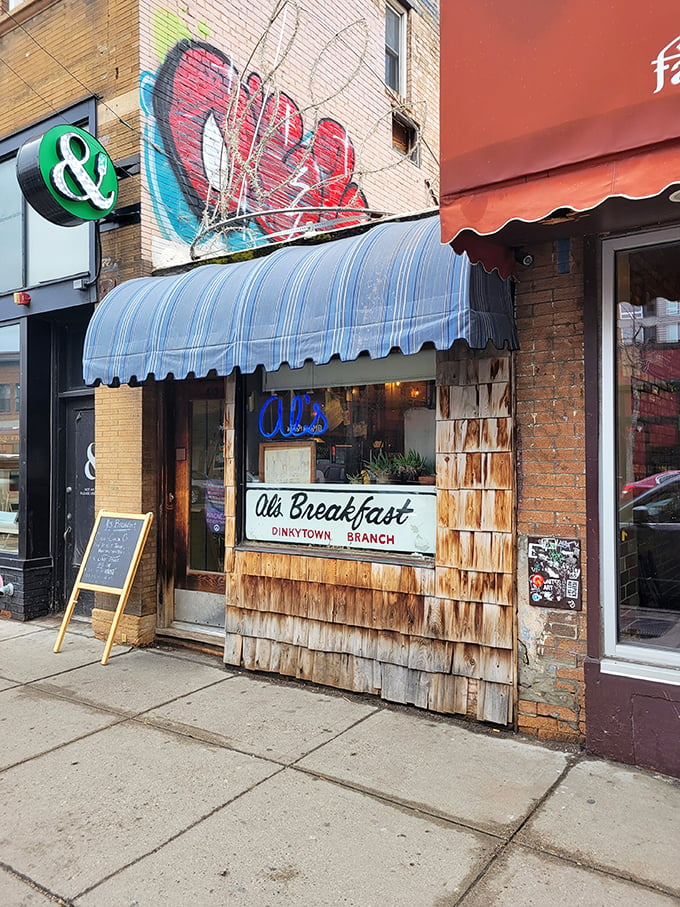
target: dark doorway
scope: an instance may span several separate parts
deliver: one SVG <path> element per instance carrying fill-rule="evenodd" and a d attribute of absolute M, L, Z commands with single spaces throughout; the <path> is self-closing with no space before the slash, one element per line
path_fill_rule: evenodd
<path fill-rule="evenodd" d="M 68 599 L 78 573 L 94 522 L 95 477 L 94 430 L 94 400 L 89 397 L 65 400 L 65 442 L 63 555 L 64 571 L 64 605 Z M 81 591 L 75 610 L 75 614 L 91 616 L 94 601 L 94 593 Z"/>
<path fill-rule="evenodd" d="M 166 442 L 168 449 L 165 498 L 168 502 L 163 561 L 168 570 L 163 627 L 173 635 L 190 637 L 197 632 L 215 636 L 224 632 L 225 594 L 224 549 L 225 528 L 224 485 L 224 380 L 187 381 L 168 383 L 166 390 Z"/>

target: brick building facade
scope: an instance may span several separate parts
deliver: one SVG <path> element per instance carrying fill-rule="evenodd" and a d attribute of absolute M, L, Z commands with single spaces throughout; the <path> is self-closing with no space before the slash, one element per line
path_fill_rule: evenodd
<path fill-rule="evenodd" d="M 556 243 L 545 243 L 534 250 L 533 265 L 517 274 L 516 309 L 520 348 L 515 354 L 515 426 L 517 442 L 518 512 L 518 711 L 517 720 L 519 729 L 545 739 L 585 739 L 583 664 L 586 653 L 586 619 L 589 591 L 584 587 L 582 611 L 548 611 L 531 605 L 527 551 L 529 536 L 556 536 L 586 540 L 584 344 L 583 333 L 583 257 L 581 244 L 576 242 L 567 245 L 565 261 L 558 262 L 560 251 Z M 588 554 L 583 545 L 581 567 L 586 568 Z"/>
<path fill-rule="evenodd" d="M 545 8 L 537 18 L 534 3 L 491 3 L 471 9 L 463 21 L 448 7 L 442 10 L 442 189 L 442 239 L 474 259 L 517 276 L 516 306 L 520 348 L 515 355 L 518 510 L 518 727 L 542 737 L 582 740 L 590 752 L 680 776 L 680 598 L 677 527 L 680 516 L 680 455 L 678 362 L 680 333 L 680 283 L 677 266 L 680 157 L 677 122 L 680 93 L 670 74 L 680 46 L 675 4 L 658 3 L 652 17 L 639 17 L 632 6 L 622 6 L 616 19 L 583 0 L 575 0 L 566 8 Z M 567 610 L 553 592 L 562 577 L 573 593 L 579 556 L 582 588 Z M 456 86 L 475 78 L 469 93 L 456 93 Z M 513 105 L 499 103 L 499 84 Z"/>
<path fill-rule="evenodd" d="M 124 227 L 114 219 L 103 228 L 86 224 L 76 227 L 59 227 L 42 218 L 20 195 L 15 168 L 18 151 L 29 140 L 63 124 L 79 126 L 97 136 L 115 163 L 139 160 L 138 37 L 128 26 L 133 5 L 125 2 L 37 2 L 3 3 L 0 15 L 0 166 L 2 173 L 3 262 L 0 271 L 0 316 L 2 335 L 14 344 L 20 369 L 19 413 L 13 424 L 2 430 L 16 432 L 16 464 L 2 469 L 17 492 L 10 507 L 3 509 L 0 561 L 4 582 L 13 584 L 14 595 L 4 597 L 1 606 L 5 615 L 27 620 L 63 606 L 75 577 L 94 514 L 94 405 L 92 389 L 83 386 L 81 363 L 83 338 L 94 304 L 110 283 L 140 274 L 140 229 L 131 216 Z M 134 211 L 140 196 L 139 176 L 120 181 L 118 210 Z"/>
<path fill-rule="evenodd" d="M 268 347 L 297 344 L 289 325 L 308 335 L 300 313 L 334 270 L 314 263 L 326 252 L 345 264 L 331 308 L 357 310 L 348 330 L 358 332 L 361 313 L 379 305 L 383 276 L 362 285 L 368 246 L 383 243 L 389 279 L 419 287 L 412 309 L 422 305 L 435 252 L 421 237 L 439 196 L 438 7 L 430 1 L 320 4 L 312 14 L 295 4 L 239 5 L 226 16 L 213 5 L 25 0 L 0 17 L 0 50 L 7 61 L 0 107 L 0 166 L 10 160 L 26 138 L 63 119 L 94 131 L 123 174 L 115 217 L 88 232 L 86 265 L 32 283 L 28 255 L 21 261 L 22 280 L 1 289 L 2 324 L 22 364 L 22 464 L 0 463 L 7 485 L 17 482 L 17 508 L 0 512 L 1 572 L 18 590 L 5 614 L 23 619 L 61 607 L 83 548 L 74 543 L 70 460 L 84 454 L 90 472 L 96 448 L 96 491 L 81 490 L 88 508 L 155 514 L 154 524 L 116 641 L 141 645 L 161 636 L 216 651 L 229 664 L 282 674 L 518 729 L 546 740 L 564 740 L 673 772 L 673 714 L 658 720 L 657 682 L 674 703 L 673 624 L 658 606 L 643 550 L 631 541 L 642 530 L 614 494 L 613 471 L 624 485 L 674 471 L 675 384 L 650 372 L 658 361 L 671 370 L 676 290 L 666 262 L 656 266 L 654 310 L 640 289 L 650 270 L 621 237 L 597 236 L 565 217 L 519 235 L 506 232 L 489 260 L 505 274 L 514 259 L 513 320 L 505 307 L 510 285 L 450 252 L 462 276 L 439 320 L 461 325 L 445 344 L 432 317 L 424 349 L 409 349 L 412 326 L 398 328 L 393 346 L 381 349 L 375 329 L 350 356 L 345 346 L 308 357 L 198 367 L 209 339 L 205 326 L 224 303 L 226 275 L 246 275 L 238 305 L 256 323 L 258 294 L 269 270 L 280 276 L 270 304 L 281 313 Z M 413 546 L 396 533 L 350 529 L 341 543 L 297 545 L 302 524 L 283 518 L 285 494 L 303 495 L 310 520 L 372 511 L 372 520 L 414 519 Z M 645 666 L 644 702 L 636 695 L 629 652 L 653 633 L 667 651 Z M 437 486 L 379 478 L 380 456 L 412 463 Z M 82 607 L 100 638 L 110 630 L 114 601 L 102 594 Z M 120 308 L 109 343 L 95 340 L 107 301 Z M 614 288 L 635 329 L 606 322 Z M 621 609 L 611 599 L 617 557 L 628 565 Z M 74 370 L 89 322 L 86 361 L 94 390 Z M 605 714 L 608 700 L 624 702 L 613 737 Z M 253 324 L 235 321 L 235 340 L 258 341 Z M 126 372 L 123 362 L 138 355 L 156 366 Z M 632 231 L 654 223 L 654 214 L 623 220 Z M 56 413 L 46 440 L 39 441 L 39 426 L 48 412 Z M 41 367 L 48 358 L 55 368 L 46 394 Z M 608 357 L 611 350 L 625 363 L 620 382 Z M 17 290 L 32 296 L 27 311 L 14 307 Z M 0 416 L 0 429 L 9 444 L 16 427 Z M 289 252 L 300 258 L 290 273 L 282 263 Z M 125 332 L 138 316 L 148 333 Z M 606 443 L 617 434 L 625 462 Z M 383 240 L 394 227 L 403 246 Z M 320 324 L 328 312 L 305 308 Z M 614 525 L 599 504 L 606 494 Z"/>
<path fill-rule="evenodd" d="M 214 131 L 175 132 L 171 120 L 182 103 L 199 110 L 201 123 L 223 126 L 221 115 L 233 103 L 241 114 L 247 98 L 254 105 L 240 123 L 240 165 L 251 173 L 262 217 L 235 249 L 289 238 L 295 215 L 269 224 L 267 210 L 305 203 L 312 211 L 304 222 L 305 232 L 317 229 L 327 207 L 350 202 L 360 209 L 396 213 L 434 205 L 438 172 L 437 5 L 428 0 L 415 9 L 408 4 L 389 6 L 398 27 L 397 84 L 393 90 L 384 85 L 385 3 L 372 2 L 359 12 L 349 4 L 324 4 L 311 14 L 294 3 L 232 7 L 228 17 L 206 2 L 187 10 L 182 4 L 26 0 L 1 5 L 0 44 L 4 61 L 0 123 L 0 158 L 13 168 L 12 159 L 24 139 L 74 116 L 99 139 L 123 174 L 115 217 L 102 227 L 90 229 L 88 259 L 45 289 L 24 273 L 1 288 L 4 316 L 16 325 L 13 291 L 30 290 L 29 322 L 37 332 L 66 332 L 71 338 L 55 345 L 50 355 L 78 360 L 81 341 L 93 305 L 116 286 L 164 266 L 191 261 L 191 242 L 200 231 L 203 213 L 216 213 L 191 187 L 197 160 L 215 159 Z M 113 396 L 104 387 L 95 390 L 96 429 L 91 411 L 91 392 L 65 363 L 52 388 L 61 413 L 52 430 L 60 437 L 70 417 L 78 420 L 78 441 L 97 462 L 96 508 L 155 509 L 163 467 L 158 458 L 158 388 L 125 388 Z M 6 613 L 26 618 L 63 605 L 83 551 L 82 537 L 65 553 L 59 539 L 72 533 L 67 454 L 46 435 L 49 482 L 43 481 L 39 506 L 53 515 L 41 521 L 43 536 L 36 547 L 29 522 L 35 510 L 29 495 L 11 520 L 18 529 L 20 560 L 3 568 L 17 592 Z M 157 524 L 128 605 L 126 638 L 147 642 L 154 633 L 157 594 Z M 210 254 L 233 252 L 228 230 L 218 229 Z M 45 326 L 44 311 L 71 310 L 60 329 Z M 208 193 L 218 190 L 222 205 L 230 189 L 213 168 Z M 29 603 L 23 604 L 25 561 L 31 561 L 34 579 Z M 92 488 L 87 488 L 79 525 L 92 519 Z M 96 628 L 109 620 L 106 601 L 92 613 Z M 47 338 L 32 341 L 38 358 L 45 357 Z M 249 153 L 253 148 L 262 166 L 255 180 Z M 344 225 L 348 217 L 323 222 L 324 230 Z M 154 84 L 162 69 L 163 90 Z M 195 51 L 200 55 L 182 69 Z"/>

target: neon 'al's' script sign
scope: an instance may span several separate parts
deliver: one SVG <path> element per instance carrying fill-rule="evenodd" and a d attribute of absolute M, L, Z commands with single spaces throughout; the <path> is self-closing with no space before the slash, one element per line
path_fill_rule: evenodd
<path fill-rule="evenodd" d="M 272 438 L 278 435 L 285 438 L 322 435 L 328 428 L 328 423 L 320 403 L 312 403 L 308 394 L 302 395 L 294 395 L 291 399 L 287 423 L 284 418 L 284 401 L 276 395 L 271 396 L 261 407 L 258 419 L 258 423 L 261 434 L 267 438 Z M 270 421 L 273 416 L 273 428 L 265 429 L 265 423 Z M 303 421 L 305 414 L 305 407 L 311 406 L 307 420 Z"/>

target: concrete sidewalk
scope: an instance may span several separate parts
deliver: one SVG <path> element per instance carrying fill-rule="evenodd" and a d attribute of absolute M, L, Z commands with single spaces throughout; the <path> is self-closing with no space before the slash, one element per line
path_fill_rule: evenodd
<path fill-rule="evenodd" d="M 108 666 L 100 666 L 104 643 L 93 638 L 88 624 L 72 621 L 58 656 L 52 650 L 60 621 L 50 619 L 28 624 L 0 621 L 0 905 L 71 904 L 89 907 L 167 905 L 381 905 L 551 905 L 680 905 L 680 782 L 410 709 L 390 708 L 376 700 L 225 670 L 219 659 L 179 648 L 114 649 Z"/>

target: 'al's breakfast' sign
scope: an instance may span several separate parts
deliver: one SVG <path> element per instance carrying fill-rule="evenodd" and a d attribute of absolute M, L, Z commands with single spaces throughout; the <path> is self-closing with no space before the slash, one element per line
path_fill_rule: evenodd
<path fill-rule="evenodd" d="M 247 487 L 246 496 L 246 537 L 254 541 L 295 543 L 310 545 L 380 550 L 386 552 L 435 554 L 436 490 L 433 486 L 360 486 L 279 485 L 258 484 Z"/>

